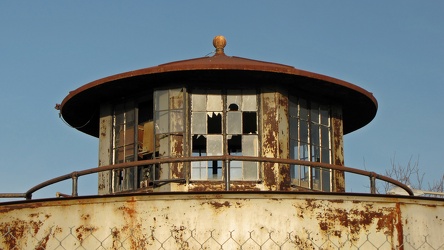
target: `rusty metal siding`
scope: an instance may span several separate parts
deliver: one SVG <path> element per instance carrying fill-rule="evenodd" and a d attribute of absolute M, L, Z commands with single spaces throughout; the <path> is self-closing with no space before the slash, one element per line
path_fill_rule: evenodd
<path fill-rule="evenodd" d="M 241 193 L 188 194 L 180 193 L 101 197 L 77 199 L 61 199 L 5 204 L 0 204 L 0 249 L 72 249 L 77 248 L 94 249 L 98 248 L 111 249 L 282 249 L 416 249 L 429 245 L 431 249 L 438 249 L 443 246 L 442 229 L 444 225 L 444 200 L 400 197 L 281 193 Z"/>
<path fill-rule="evenodd" d="M 100 107 L 100 116 L 99 139 L 99 162 L 98 167 L 106 166 L 111 164 L 111 149 L 112 133 L 112 105 L 103 103 Z M 111 178 L 111 171 L 98 173 L 98 193 L 99 195 L 111 193 L 112 185 Z"/>
<path fill-rule="evenodd" d="M 333 165 L 344 166 L 344 161 L 343 138 L 343 128 L 342 111 L 340 106 L 333 105 L 332 108 L 331 122 L 332 126 L 332 149 Z M 345 192 L 345 174 L 343 171 L 333 170 L 333 183 L 332 187 L 334 192 Z"/>
<path fill-rule="evenodd" d="M 278 136 L 279 138 L 278 129 L 279 127 L 277 113 L 278 106 L 277 105 L 276 95 L 276 91 L 271 89 L 261 89 L 261 96 L 261 129 L 262 133 L 261 138 L 261 152 L 260 152 L 263 157 L 275 158 L 279 158 L 278 151 Z M 279 169 L 278 164 L 264 163 L 263 166 L 263 171 L 262 171 L 265 190 L 277 190 L 279 184 L 278 181 L 278 177 Z"/>

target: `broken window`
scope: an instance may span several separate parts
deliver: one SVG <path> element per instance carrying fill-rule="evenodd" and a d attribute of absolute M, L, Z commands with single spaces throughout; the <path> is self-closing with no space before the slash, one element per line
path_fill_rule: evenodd
<path fill-rule="evenodd" d="M 183 97 L 184 93 L 183 89 L 173 89 L 171 90 L 161 90 L 154 93 L 154 102 L 153 95 L 129 100 L 114 105 L 113 124 L 113 164 L 151 159 L 158 157 L 181 155 L 183 152 L 175 152 L 183 150 L 181 144 L 179 149 L 171 148 L 172 142 L 178 139 L 175 136 L 183 137 L 184 125 L 184 110 Z M 149 186 L 152 181 L 167 177 L 161 176 L 160 165 L 153 164 L 123 169 L 113 171 L 113 192 L 126 191 Z"/>
<path fill-rule="evenodd" d="M 192 156 L 213 156 L 227 154 L 241 156 L 258 156 L 257 107 L 257 98 L 255 90 L 194 90 L 191 96 L 191 118 Z M 212 161 L 208 162 L 192 162 L 191 177 L 194 180 L 222 180 L 224 171 L 222 161 Z M 232 161 L 230 164 L 230 180 L 258 180 L 258 164 L 253 162 Z"/>
<path fill-rule="evenodd" d="M 183 139 L 185 128 L 185 107 L 184 103 L 185 97 L 185 88 L 177 88 L 175 89 L 158 90 L 154 91 L 154 130 L 155 136 L 154 140 L 155 150 L 154 158 L 178 157 L 183 155 Z M 157 172 L 160 179 L 171 179 L 170 171 L 171 163 L 163 163 L 156 167 L 160 170 Z M 174 163 L 177 165 L 180 163 Z"/>
<path fill-rule="evenodd" d="M 289 113 L 290 117 L 290 158 L 315 162 L 331 163 L 331 149 L 330 136 L 331 132 L 330 117 L 330 110 L 329 106 L 319 104 L 315 102 L 311 102 L 300 98 L 290 97 Z M 292 182 L 296 185 L 317 190 L 327 191 L 331 191 L 331 170 L 317 167 L 313 168 L 301 165 L 291 165 L 291 174 Z"/>
<path fill-rule="evenodd" d="M 114 106 L 113 123 L 113 164 L 117 164 L 139 160 L 151 159 L 154 152 L 153 139 L 154 132 L 153 127 L 153 109 L 152 98 L 147 97 L 139 101 L 135 99 L 119 103 Z M 113 172 L 113 191 L 116 192 L 135 189 L 143 186 L 142 182 L 146 182 L 155 178 L 151 166 L 139 166 L 130 168 L 115 170 Z"/>

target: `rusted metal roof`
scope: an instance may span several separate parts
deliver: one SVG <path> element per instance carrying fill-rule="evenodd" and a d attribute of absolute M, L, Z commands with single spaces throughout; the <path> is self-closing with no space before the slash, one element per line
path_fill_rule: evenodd
<path fill-rule="evenodd" d="M 107 102 L 124 97 L 133 96 L 137 93 L 149 92 L 156 88 L 160 88 L 170 85 L 182 84 L 188 87 L 203 87 L 232 86 L 236 87 L 244 85 L 261 87 L 272 86 L 280 86 L 295 94 L 304 93 L 324 101 L 341 104 L 343 108 L 344 134 L 354 131 L 366 125 L 375 117 L 377 110 L 377 101 L 371 93 L 351 83 L 327 76 L 302 70 L 286 65 L 226 55 L 222 49 L 216 47 L 216 52 L 214 56 L 173 62 L 151 67 L 109 76 L 89 83 L 69 93 L 59 107 L 61 115 L 67 123 L 85 133 L 98 137 L 99 129 L 99 106 L 101 102 Z"/>

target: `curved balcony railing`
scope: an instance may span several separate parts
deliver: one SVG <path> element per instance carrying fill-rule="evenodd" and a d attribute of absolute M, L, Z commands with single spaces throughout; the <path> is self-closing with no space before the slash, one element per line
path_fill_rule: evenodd
<path fill-rule="evenodd" d="M 72 179 L 72 196 L 74 197 L 78 196 L 78 177 L 106 171 L 122 169 L 139 166 L 168 163 L 179 163 L 205 161 L 221 161 L 225 162 L 236 161 L 244 161 L 266 163 L 270 163 L 290 165 L 296 165 L 307 166 L 313 168 L 321 168 L 341 171 L 369 177 L 370 189 L 370 193 L 376 194 L 376 181 L 377 179 L 394 185 L 406 191 L 410 196 L 414 196 L 412 189 L 400 182 L 391 178 L 376 173 L 344 166 L 334 165 L 325 163 L 304 161 L 300 160 L 259 157 L 223 155 L 224 156 L 209 156 L 189 157 L 167 158 L 154 159 L 110 165 L 77 171 L 54 178 L 41 183 L 33 187 L 24 193 L 0 193 L 0 198 L 22 198 L 31 199 L 34 192 L 51 185 L 65 180 Z M 186 179 L 164 179 L 152 181 L 152 185 L 175 182 L 186 182 Z M 227 175 L 225 177 L 225 184 L 228 192 L 230 184 L 230 180 L 229 171 L 226 171 Z"/>

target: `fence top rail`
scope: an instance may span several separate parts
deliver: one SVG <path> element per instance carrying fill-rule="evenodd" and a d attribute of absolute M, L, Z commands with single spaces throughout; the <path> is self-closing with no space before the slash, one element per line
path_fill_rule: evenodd
<path fill-rule="evenodd" d="M 301 165 L 311 167 L 319 167 L 327 169 L 336 170 L 347 172 L 381 180 L 392 184 L 401 188 L 407 192 L 410 196 L 414 195 L 410 187 L 400 182 L 389 177 L 372 172 L 354 168 L 343 166 L 319 162 L 313 162 L 301 160 L 260 157 L 247 156 L 220 155 L 222 156 L 207 156 L 187 157 L 165 158 L 160 158 L 109 165 L 76 171 L 47 180 L 31 188 L 26 193 L 0 193 L 0 198 L 24 198 L 31 199 L 33 193 L 43 188 L 62 181 L 75 178 L 82 176 L 106 171 L 122 169 L 139 166 L 146 165 L 169 163 L 178 163 L 202 161 L 244 161 L 279 164 L 292 165 Z"/>

